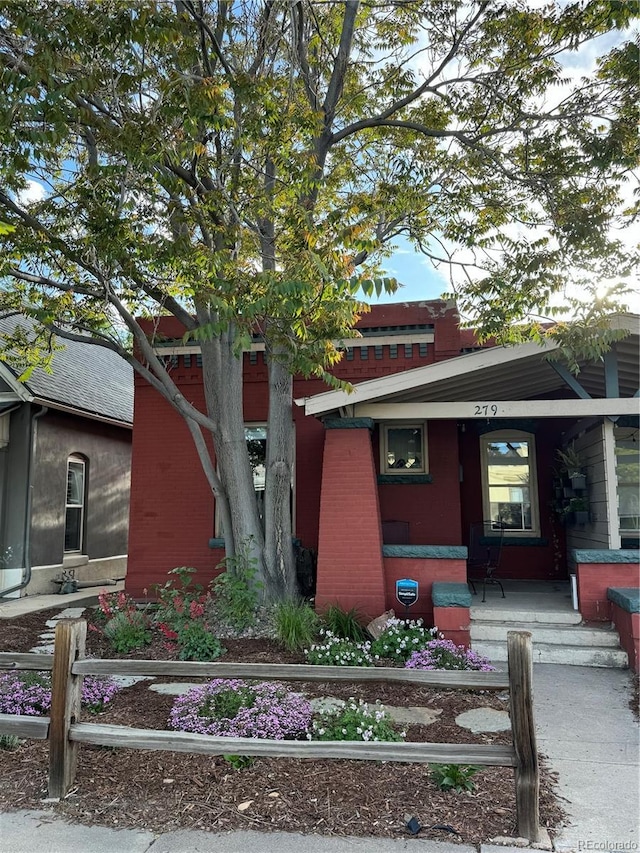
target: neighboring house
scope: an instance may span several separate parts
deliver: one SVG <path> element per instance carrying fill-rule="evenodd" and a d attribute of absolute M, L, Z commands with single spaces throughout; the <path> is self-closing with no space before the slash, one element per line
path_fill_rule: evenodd
<path fill-rule="evenodd" d="M 133 369 L 114 353 L 100 346 L 70 342 L 54 356 L 51 374 L 37 368 L 25 382 L 18 381 L 19 372 L 0 360 L 0 596 L 58 592 L 61 586 L 54 581 L 72 577 L 80 583 L 125 577 L 126 572 L 133 404 Z M 15 317 L 0 319 L 0 335 L 10 333 L 18 324 L 28 328 L 28 321 Z"/>
<path fill-rule="evenodd" d="M 546 357 L 554 346 L 478 347 L 471 333 L 460 331 L 454 306 L 437 301 L 375 306 L 357 325 L 364 338 L 346 342 L 347 352 L 334 373 L 355 385 L 352 393 L 329 390 L 318 380 L 295 379 L 296 478 L 293 486 L 294 532 L 302 547 L 317 554 L 317 603 L 336 602 L 374 616 L 395 605 L 395 581 L 409 577 L 420 581 L 420 599 L 412 614 L 432 618 L 431 587 L 434 580 L 464 583 L 471 524 L 488 519 L 505 526 L 502 577 L 555 582 L 576 573 L 581 606 L 585 619 L 608 618 L 607 586 L 638 586 L 638 398 L 638 317 L 619 319 L 632 333 L 598 364 L 585 364 L 577 379 Z M 177 565 L 195 565 L 206 583 L 225 553 L 217 530 L 214 503 L 185 424 L 152 387 L 136 377 L 128 590 L 140 597 Z M 244 412 L 259 488 L 260 447 L 266 440 L 267 395 L 264 357 L 258 341 L 245 358 Z M 183 394 L 198 406 L 204 403 L 198 346 L 182 344 L 180 327 L 169 319 L 160 326 L 165 340 L 156 342 Z M 570 447 L 582 453 L 587 484 L 572 494 L 589 512 L 578 516 L 558 470 L 557 451 Z"/>

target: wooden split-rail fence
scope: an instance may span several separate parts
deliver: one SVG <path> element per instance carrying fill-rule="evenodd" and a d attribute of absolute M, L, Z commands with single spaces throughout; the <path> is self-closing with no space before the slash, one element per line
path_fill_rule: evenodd
<path fill-rule="evenodd" d="M 217 755 L 228 754 L 260 756 L 505 766 L 514 767 L 518 834 L 533 841 L 539 841 L 539 768 L 532 705 L 532 636 L 527 632 L 508 632 L 508 672 L 436 671 L 374 667 L 344 667 L 280 664 L 254 664 L 102 659 L 85 658 L 86 622 L 82 620 L 60 620 L 55 629 L 54 655 L 0 653 L 0 670 L 52 670 L 52 700 L 49 718 L 0 714 L 0 733 L 49 741 L 49 797 L 63 798 L 74 784 L 79 743 L 108 746 Z M 513 745 L 478 744 L 290 741 L 219 737 L 189 733 L 80 722 L 81 681 L 86 675 L 103 676 L 112 675 L 169 676 L 193 679 L 226 677 L 281 681 L 362 682 L 402 682 L 442 689 L 509 691 Z"/>

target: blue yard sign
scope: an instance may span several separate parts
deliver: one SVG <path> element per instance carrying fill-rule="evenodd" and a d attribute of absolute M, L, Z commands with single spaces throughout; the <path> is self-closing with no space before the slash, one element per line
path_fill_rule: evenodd
<path fill-rule="evenodd" d="M 399 603 L 408 608 L 417 602 L 418 598 L 419 583 L 415 580 L 409 579 L 400 579 L 396 581 L 396 597 Z"/>

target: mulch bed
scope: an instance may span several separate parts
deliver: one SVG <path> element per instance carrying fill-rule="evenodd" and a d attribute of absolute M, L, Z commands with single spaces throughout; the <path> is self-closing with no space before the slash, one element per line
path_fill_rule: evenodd
<path fill-rule="evenodd" d="M 414 815 L 423 827 L 418 837 L 478 844 L 497 836 L 517 836 L 513 771 L 509 768 L 482 768 L 474 778 L 476 785 L 474 793 L 442 793 L 431 780 L 426 765 L 351 761 L 257 758 L 250 767 L 237 770 L 221 757 L 80 745 L 75 789 L 53 808 L 62 816 L 80 823 L 139 828 L 157 832 L 191 828 L 216 832 L 249 828 L 262 831 L 292 831 L 330 835 L 397 837 L 408 835 L 404 821 Z M 506 697 L 487 692 L 433 690 L 412 685 L 373 683 L 358 684 L 313 682 L 290 685 L 312 696 L 359 697 L 397 706 L 425 706 L 443 710 L 434 724 L 407 727 L 407 740 L 418 742 L 510 743 L 510 732 L 475 735 L 454 724 L 460 712 L 476 707 L 509 708 Z M 0 750 L 0 810 L 40 808 L 47 795 L 48 743 L 24 740 L 17 750 Z M 121 691 L 107 710 L 93 718 L 85 713 L 83 720 L 164 730 L 173 698 L 150 691 L 146 681 Z M 35 645 L 47 619 L 60 611 L 56 609 L 0 621 L 0 651 L 26 652 Z M 303 658 L 286 653 L 275 641 L 266 639 L 223 640 L 227 652 L 220 661 L 299 663 Z M 541 823 L 551 829 L 560 825 L 564 817 L 553 791 L 556 779 L 543 765 L 540 798 Z M 126 658 L 172 659 L 161 639 Z M 98 634 L 88 632 L 87 653 L 94 656 L 117 658 Z"/>

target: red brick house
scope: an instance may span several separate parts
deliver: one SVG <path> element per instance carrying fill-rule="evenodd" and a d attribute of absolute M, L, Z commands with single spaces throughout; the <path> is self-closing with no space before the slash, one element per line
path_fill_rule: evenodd
<path fill-rule="evenodd" d="M 473 522 L 499 519 L 505 528 L 501 577 L 549 582 L 577 574 L 580 606 L 586 619 L 610 618 L 607 586 L 638 586 L 638 399 L 638 317 L 621 319 L 632 332 L 598 365 L 585 365 L 577 380 L 536 344 L 479 349 L 470 333 L 459 330 L 455 306 L 436 300 L 376 306 L 357 325 L 362 338 L 344 342 L 347 352 L 334 373 L 354 385 L 354 393 L 328 390 L 320 380 L 294 380 L 296 445 L 293 528 L 301 546 L 317 554 L 317 603 L 336 601 L 374 616 L 395 603 L 395 581 L 409 576 L 420 583 L 420 598 L 412 613 L 433 619 L 431 588 L 433 581 L 466 583 L 468 534 Z M 154 389 L 136 377 L 129 555 L 127 588 L 139 597 L 176 565 L 195 565 L 206 583 L 225 554 L 217 536 L 215 507 L 185 424 Z M 172 366 L 172 375 L 187 398 L 200 406 L 204 401 L 197 346 L 181 344 L 182 329 L 171 319 L 161 323 L 164 339 L 158 349 Z M 244 407 L 247 436 L 259 448 L 266 438 L 267 392 L 265 357 L 258 343 L 245 357 Z M 577 521 L 557 475 L 557 450 L 571 446 L 583 456 L 586 485 L 574 493 L 589 510 Z M 260 489 L 260 464 L 256 465 L 256 489 Z"/>

